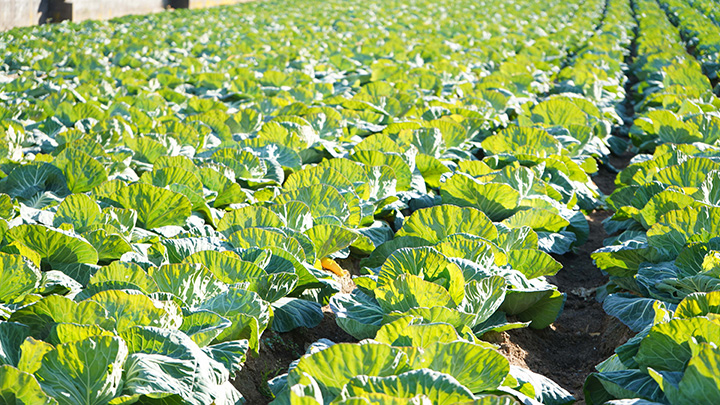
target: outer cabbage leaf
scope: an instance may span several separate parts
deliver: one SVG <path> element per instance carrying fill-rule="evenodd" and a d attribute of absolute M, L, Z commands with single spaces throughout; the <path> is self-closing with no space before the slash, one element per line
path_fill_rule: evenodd
<path fill-rule="evenodd" d="M 44 392 L 34 376 L 7 365 L 0 365 L 0 402 L 11 404 L 26 404 L 49 405 L 55 405 L 59 402 Z"/>
<path fill-rule="evenodd" d="M 41 366 L 35 374 L 43 390 L 62 404 L 104 404 L 117 395 L 122 383 L 123 366 L 128 354 L 128 348 L 124 341 L 118 337 L 104 336 L 97 336 L 78 341 L 62 344 L 45 354 Z"/>

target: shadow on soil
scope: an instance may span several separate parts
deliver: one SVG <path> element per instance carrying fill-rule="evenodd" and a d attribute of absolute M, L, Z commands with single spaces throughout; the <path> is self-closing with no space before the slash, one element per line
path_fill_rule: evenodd
<path fill-rule="evenodd" d="M 303 355 L 310 344 L 322 338 L 327 338 L 337 343 L 358 341 L 337 326 L 334 315 L 327 306 L 322 309 L 325 315 L 322 323 L 313 329 L 299 328 L 287 333 L 278 333 L 271 331 L 264 332 L 261 340 L 259 356 L 249 356 L 243 368 L 235 377 L 233 381 L 234 386 L 242 393 L 246 400 L 246 404 L 268 404 L 273 398 L 267 385 L 267 381 L 278 375 L 286 373 L 290 363 Z"/>
<path fill-rule="evenodd" d="M 614 353 L 614 349 L 627 341 L 634 333 L 614 318 L 607 315 L 595 297 L 595 289 L 606 283 L 608 279 L 594 265 L 590 255 L 593 251 L 603 246 L 603 241 L 607 236 L 601 222 L 612 214 L 607 211 L 594 211 L 587 217 L 590 228 L 589 240 L 577 252 L 554 257 L 564 265 L 556 276 L 547 278 L 562 291 L 568 294 L 563 312 L 553 325 L 543 330 L 523 329 L 505 332 L 501 338 L 501 350 L 513 364 L 526 367 L 550 378 L 572 393 L 578 400 L 578 404 L 584 404 L 583 387 L 586 376 L 595 371 L 594 367 Z M 613 191 L 615 174 L 602 167 L 593 180 L 604 194 L 608 195 Z M 621 157 L 612 157 L 611 164 L 618 169 L 626 167 L 632 155 L 628 154 Z"/>

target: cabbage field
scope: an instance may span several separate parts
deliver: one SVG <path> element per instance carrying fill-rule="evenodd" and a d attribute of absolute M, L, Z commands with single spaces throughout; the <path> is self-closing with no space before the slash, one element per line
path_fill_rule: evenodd
<path fill-rule="evenodd" d="M 65 23 L 0 32 L 0 404 L 390 404 L 557 405 L 575 403 L 625 405 L 720 404 L 720 4 L 715 0 L 296 0 L 262 0 L 237 6 L 126 17 L 104 22 Z"/>

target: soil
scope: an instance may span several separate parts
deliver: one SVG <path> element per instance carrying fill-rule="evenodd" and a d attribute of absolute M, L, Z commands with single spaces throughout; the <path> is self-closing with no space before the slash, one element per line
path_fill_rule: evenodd
<path fill-rule="evenodd" d="M 615 190 L 615 181 L 616 175 L 615 170 L 619 171 L 627 167 L 634 154 L 631 152 L 627 152 L 620 156 L 610 155 L 609 162 L 612 167 L 600 166 L 599 169 L 598 174 L 592 178 L 593 181 L 604 195 L 609 195 Z"/>
<path fill-rule="evenodd" d="M 595 289 L 608 282 L 607 276 L 594 266 L 590 254 L 595 250 L 603 246 L 603 241 L 607 236 L 601 222 L 612 214 L 608 211 L 598 210 L 586 216 L 591 230 L 588 241 L 575 252 L 554 257 L 563 264 L 563 269 L 547 280 L 567 294 L 565 306 L 559 318 L 548 328 L 542 330 L 522 329 L 504 332 L 501 337 L 501 350 L 513 364 L 528 368 L 551 379 L 572 393 L 578 400 L 577 404 L 584 404 L 583 385 L 587 375 L 595 371 L 594 367 L 614 353 L 614 349 L 627 341 L 634 333 L 614 318 L 607 315 L 595 297 Z M 615 172 L 602 166 L 593 180 L 604 194 L 609 195 L 614 188 Z M 619 170 L 626 167 L 632 155 L 627 154 L 620 157 L 612 157 L 611 165 Z"/>
<path fill-rule="evenodd" d="M 606 211 L 595 211 L 587 218 L 590 225 L 590 239 L 576 253 L 555 257 L 563 264 L 563 268 L 556 276 L 547 278 L 551 283 L 557 285 L 560 291 L 568 294 L 564 309 L 559 318 L 548 328 L 542 330 L 526 329 L 513 330 L 503 333 L 501 350 L 509 359 L 511 363 L 528 368 L 551 379 L 570 392 L 579 400 L 578 404 L 584 404 L 582 387 L 587 375 L 595 371 L 594 367 L 614 353 L 614 349 L 627 341 L 633 334 L 630 330 L 614 318 L 607 315 L 599 302 L 595 298 L 595 289 L 607 283 L 607 277 L 595 267 L 589 253 L 602 246 L 605 235 L 601 222 L 611 214 Z"/>
<path fill-rule="evenodd" d="M 322 322 L 315 328 L 299 328 L 286 333 L 278 333 L 268 330 L 263 333 L 260 344 L 259 356 L 249 355 L 241 371 L 237 374 L 232 382 L 245 398 L 247 404 L 260 405 L 268 404 L 273 399 L 266 381 L 276 376 L 286 373 L 291 362 L 301 357 L 309 345 L 323 337 L 337 343 L 358 341 L 345 332 L 336 324 L 334 315 L 328 306 L 324 306 L 323 311 L 325 316 Z"/>
<path fill-rule="evenodd" d="M 273 400 L 267 381 L 279 375 L 287 373 L 290 363 L 300 358 L 311 344 L 322 338 L 328 339 L 336 343 L 351 342 L 358 341 L 340 328 L 335 321 L 335 316 L 329 306 L 322 307 L 324 317 L 320 324 L 313 328 L 300 328 L 284 333 L 279 333 L 269 330 L 263 332 L 260 342 L 259 356 L 249 355 L 241 371 L 237 373 L 232 383 L 241 393 L 246 400 L 246 404 L 259 405 L 267 404 Z M 342 293 L 349 293 L 355 288 L 350 275 L 359 275 L 358 263 L 350 260 L 339 260 L 338 264 L 350 273 L 340 279 Z"/>

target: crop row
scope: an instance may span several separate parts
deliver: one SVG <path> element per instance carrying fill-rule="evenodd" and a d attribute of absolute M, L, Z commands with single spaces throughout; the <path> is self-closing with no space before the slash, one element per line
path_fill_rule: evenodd
<path fill-rule="evenodd" d="M 720 12 L 711 0 L 690 0 L 689 3 L 697 9 L 702 12 L 703 15 L 711 19 L 715 24 L 720 25 Z"/>
<path fill-rule="evenodd" d="M 627 142 L 614 134 L 622 132 L 623 123 L 632 120 L 632 111 L 627 111 L 624 104 L 627 97 L 625 87 L 627 81 L 624 60 L 628 57 L 636 25 L 629 2 L 624 0 L 612 0 L 607 3 L 601 27 L 575 52 L 567 65 L 558 73 L 555 84 L 550 91 L 551 94 L 565 93 L 565 96 L 581 96 L 585 99 L 580 106 L 587 114 L 594 110 L 593 116 L 597 118 L 597 122 L 588 122 L 586 126 L 591 127 L 596 136 L 585 142 L 580 138 L 582 143 L 586 143 L 584 149 L 605 164 L 609 165 L 608 158 L 611 152 L 621 154 L 627 149 Z M 578 120 L 574 124 L 583 125 Z"/>
<path fill-rule="evenodd" d="M 607 199 L 615 214 L 604 223 L 610 236 L 605 242 L 606 246 L 591 254 L 597 266 L 611 275 L 602 295 L 604 309 L 638 334 L 616 350 L 616 354 L 597 366 L 598 372 L 589 377 L 584 388 L 588 404 L 621 403 L 620 399 L 633 399 L 628 403 L 660 403 L 664 404 L 711 403 L 718 401 L 716 366 L 720 353 L 717 348 L 720 315 L 717 305 L 720 276 L 716 269 L 718 226 L 720 197 L 717 193 L 720 170 L 717 160 L 720 150 L 715 145 L 720 134 L 719 101 L 712 93 L 709 80 L 702 74 L 700 65 L 688 55 L 678 33 L 655 1 L 635 1 L 635 10 L 638 21 L 637 56 L 632 72 L 641 80 L 635 87 L 640 94 L 635 110 L 640 113 L 631 131 L 631 136 L 641 151 L 655 151 L 652 155 L 640 154 L 616 178 L 616 191 Z M 685 19 L 696 18 L 686 10 L 677 14 Z"/>
<path fill-rule="evenodd" d="M 227 381 L 241 368 L 247 352 L 258 355 L 264 330 L 280 332 L 318 325 L 328 303 L 341 327 L 361 343 L 316 342 L 285 374 L 268 382 L 278 403 L 568 403 L 573 397 L 547 378 L 510 364 L 483 336 L 521 327 L 545 328 L 557 318 L 566 297 L 545 279 L 562 268 L 550 254 L 563 254 L 586 242 L 589 227 L 583 213 L 598 208 L 600 194 L 590 179 L 612 151 L 622 152 L 627 144 L 611 133 L 627 120 L 624 65 L 635 24 L 628 1 L 477 2 L 458 0 L 446 5 L 424 0 L 410 3 L 354 1 L 249 4 L 239 8 L 186 12 L 21 30 L 0 37 L 6 50 L 0 76 L 0 280 L 0 339 L 0 395 L 15 395 L 33 403 L 239 403 L 243 396 Z M 619 176 L 619 189 L 608 200 L 617 213 L 606 225 L 616 235 L 594 258 L 611 276 L 604 307 L 641 333 L 588 380 L 588 398 L 599 403 L 626 391 L 613 372 L 621 370 L 626 386 L 658 377 L 638 366 L 635 348 L 673 315 L 696 319 L 706 301 L 687 292 L 716 290 L 712 245 L 716 179 L 717 102 L 699 65 L 685 53 L 685 44 L 656 2 L 638 0 L 638 59 L 633 66 L 642 114 L 630 133 L 641 150 L 656 149 L 655 158 L 635 162 Z M 689 243 L 709 236 L 698 257 L 681 256 L 697 272 L 672 285 L 664 271 Z M 698 363 L 714 357 L 713 347 L 689 346 L 685 337 L 677 343 Z M 348 258 L 361 263 L 352 291 L 341 292 L 349 274 L 337 264 Z M 679 372 L 649 363 L 668 382 Z M 665 219 L 680 209 L 691 219 Z M 699 141 L 709 145 L 664 145 Z"/>
<path fill-rule="evenodd" d="M 660 3 L 672 21 L 679 29 L 681 36 L 692 53 L 701 64 L 704 72 L 711 80 L 717 81 L 720 68 L 720 33 L 716 24 L 708 17 L 694 7 L 683 1 L 669 0 L 661 0 Z"/>
<path fill-rule="evenodd" d="M 457 401 L 484 396 L 491 401 L 513 401 L 502 394 L 531 401 L 553 395 L 566 402 L 570 395 L 550 381 L 527 370 L 513 368 L 492 346 L 477 339 L 487 332 L 527 326 L 542 328 L 555 320 L 565 297 L 543 279 L 561 267 L 547 252 L 563 253 L 587 237 L 587 223 L 576 208 L 593 209 L 596 195 L 588 186 L 595 160 L 579 147 L 595 133 L 580 131 L 581 141 L 566 142 L 537 127 L 514 125 L 493 135 L 540 95 L 564 59 L 568 45 L 590 35 L 579 28 L 588 19 L 600 19 L 602 6 L 549 1 L 528 14 L 529 3 L 505 3 L 497 13 L 524 13 L 492 24 L 481 13 L 473 24 L 461 23 L 457 9 L 433 5 L 335 3 L 337 19 L 329 23 L 325 11 L 310 14 L 300 5 L 279 17 L 268 4 L 247 5 L 254 12 L 237 15 L 208 11 L 20 31 L 22 38 L 2 38 L 7 47 L 2 88 L 3 151 L 2 278 L 15 281 L 2 286 L 2 303 L 3 391 L 52 403 L 152 402 L 178 400 L 189 403 L 236 403 L 242 398 L 228 380 L 242 365 L 247 349 L 257 354 L 264 329 L 281 332 L 319 324 L 322 304 L 332 303 L 341 326 L 358 338 L 376 337 L 377 344 L 332 346 L 323 356 L 350 351 L 339 365 L 395 358 L 392 369 L 344 370 L 348 380 L 358 375 L 399 376 L 364 388 L 351 397 L 400 396 L 411 385 L 427 400 Z M 329 403 L 349 386 L 328 385 L 324 368 L 286 379 L 287 392 Z M 357 291 L 339 295 L 344 272 L 333 259 L 365 256 L 365 275 L 355 279 Z M 447 364 L 454 351 L 473 360 L 483 380 Z M 411 329 L 439 337 L 401 342 L 392 328 Z M 540 103 L 528 118 L 550 122 L 554 105 Z M 443 29 L 425 22 L 430 9 L 445 15 Z M 47 52 L 50 43 L 66 46 L 67 54 Z M 488 157 L 481 162 L 474 157 L 480 146 Z M 263 24 L 268 32 L 258 33 L 253 24 Z M 200 40 L 190 45 L 186 35 L 196 35 Z M 523 62 L 507 62 L 518 53 Z M 591 118 L 577 108 L 584 123 Z"/>

